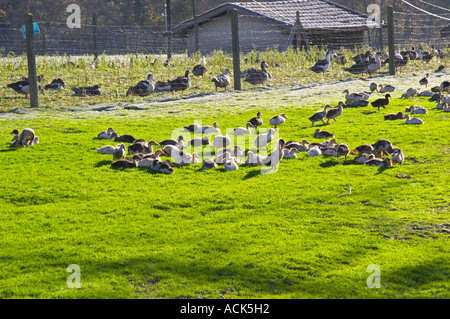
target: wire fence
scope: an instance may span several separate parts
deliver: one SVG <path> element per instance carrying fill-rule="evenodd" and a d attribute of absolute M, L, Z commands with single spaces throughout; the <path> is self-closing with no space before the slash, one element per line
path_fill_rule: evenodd
<path fill-rule="evenodd" d="M 231 35 L 231 26 L 229 14 L 212 18 L 198 26 L 197 39 L 194 27 L 179 33 L 171 33 L 170 47 L 168 44 L 168 32 L 165 26 L 123 25 L 117 26 L 84 24 L 79 28 L 69 28 L 65 23 L 37 21 L 41 32 L 35 36 L 34 48 L 37 55 L 59 55 L 112 54 L 162 54 L 175 53 L 193 53 L 198 49 L 203 55 L 218 49 L 227 52 L 232 52 Z M 292 25 L 275 23 L 270 19 L 256 15 L 239 14 L 239 25 L 240 50 L 245 53 L 255 49 L 261 51 L 277 47 L 281 51 L 286 50 L 289 46 L 306 47 L 306 45 L 339 48 L 371 47 L 375 49 L 388 46 L 387 28 L 350 28 L 342 29 L 325 26 L 305 29 L 303 33 L 297 33 L 292 37 Z M 425 44 L 445 48 L 449 45 L 450 38 L 441 31 L 448 25 L 449 21 L 409 7 L 409 11 L 394 11 L 395 45 L 401 47 Z M 26 43 L 19 26 L 15 27 L 0 23 L 0 52 L 4 54 L 11 52 L 19 56 L 26 52 Z M 450 10 L 435 9 L 439 11 L 439 16 L 450 19 Z M 167 29 L 171 30 L 176 25 L 168 25 Z"/>

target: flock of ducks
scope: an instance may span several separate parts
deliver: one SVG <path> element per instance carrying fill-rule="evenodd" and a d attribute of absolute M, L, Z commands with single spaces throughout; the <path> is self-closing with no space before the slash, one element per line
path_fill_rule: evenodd
<path fill-rule="evenodd" d="M 98 134 L 96 138 L 111 140 L 119 144 L 115 146 L 109 145 L 98 148 L 97 153 L 112 155 L 111 168 L 128 168 L 147 167 L 156 172 L 171 174 L 175 172 L 174 167 L 200 163 L 197 152 L 190 154 L 185 151 L 189 147 L 211 147 L 215 149 L 215 156 L 211 158 L 207 157 L 203 159 L 201 168 L 205 170 L 216 168 L 223 165 L 224 170 L 239 170 L 239 164 L 251 166 L 266 166 L 275 170 L 282 159 L 295 159 L 300 152 L 306 152 L 306 156 L 326 156 L 343 157 L 346 162 L 348 154 L 357 154 L 353 161 L 370 166 L 384 167 L 403 163 L 405 157 L 402 150 L 396 147 L 387 139 L 381 139 L 372 144 L 364 144 L 351 150 L 347 144 L 337 142 L 333 133 L 316 128 L 312 137 L 316 139 L 327 139 L 319 143 L 311 143 L 304 139 L 300 142 L 294 141 L 286 141 L 281 138 L 274 139 L 279 128 L 288 118 L 284 112 L 269 119 L 270 127 L 266 133 L 260 133 L 259 129 L 263 124 L 262 113 L 258 112 L 255 117 L 249 119 L 244 126 L 234 128 L 232 136 L 222 134 L 216 121 L 212 126 L 193 124 L 182 127 L 185 132 L 201 134 L 202 138 L 193 138 L 187 142 L 181 134 L 177 139 L 168 139 L 158 142 L 151 140 L 138 139 L 128 134 L 119 135 L 114 129 L 110 128 Z M 346 103 L 340 101 L 335 108 L 328 104 L 308 118 L 312 128 L 317 121 L 327 126 L 332 119 L 335 123 L 343 113 L 344 106 L 366 106 L 370 105 L 378 110 L 385 109 L 390 103 L 391 94 L 396 88 L 388 84 L 378 84 L 374 82 L 369 85 L 370 92 L 384 93 L 384 97 L 369 102 L 370 95 L 364 92 L 352 93 L 348 90 L 344 90 Z M 146 96 L 153 92 L 167 91 L 173 93 L 188 89 L 191 85 L 191 73 L 195 76 L 205 76 L 207 69 L 199 63 L 191 71 L 187 70 L 184 75 L 166 82 L 154 81 L 152 74 L 127 90 L 126 95 Z M 408 99 L 416 96 L 429 96 L 431 101 L 436 102 L 436 107 L 450 113 L 450 96 L 444 94 L 450 92 L 450 82 L 444 81 L 438 86 L 432 87 L 430 91 L 419 92 L 414 88 L 409 88 L 401 97 Z M 378 52 L 374 55 L 369 51 L 364 54 L 353 57 L 354 65 L 343 70 L 356 74 L 373 74 L 389 61 L 381 62 L 382 54 Z M 423 120 L 411 115 L 428 113 L 424 107 L 413 105 L 405 109 L 405 114 L 400 112 L 384 115 L 385 120 L 405 120 L 405 124 L 424 124 Z M 253 68 L 241 73 L 244 82 L 254 85 L 263 84 L 272 77 L 268 70 L 267 62 L 262 61 L 260 71 Z M 395 59 L 396 64 L 403 65 L 409 60 L 420 59 L 427 62 L 440 53 L 433 48 L 432 53 L 412 50 L 397 52 Z M 11 147 L 28 147 L 40 142 L 32 129 L 26 128 L 19 134 L 18 129 L 11 132 L 14 136 Z M 254 147 L 246 152 L 238 146 L 230 147 L 234 135 L 250 135 L 255 134 Z M 325 55 L 325 59 L 318 61 L 310 70 L 317 73 L 324 73 L 329 67 L 333 57 L 340 57 L 335 53 L 329 50 Z M 211 79 L 216 89 L 221 88 L 227 89 L 231 82 L 229 69 L 225 69 L 222 74 L 215 76 Z M 101 95 L 100 87 L 96 85 L 91 87 L 71 87 L 76 95 Z M 8 84 L 10 88 L 29 97 L 29 84 L 26 78 L 19 82 Z M 44 90 L 59 90 L 65 88 L 63 79 L 54 79 L 51 83 L 44 86 Z M 268 155 L 258 154 L 257 149 L 267 149 L 273 140 L 276 144 Z M 428 72 L 418 83 L 428 89 L 430 76 Z M 164 156 L 170 157 L 171 160 L 160 158 Z M 153 147 L 163 147 L 158 150 Z"/>

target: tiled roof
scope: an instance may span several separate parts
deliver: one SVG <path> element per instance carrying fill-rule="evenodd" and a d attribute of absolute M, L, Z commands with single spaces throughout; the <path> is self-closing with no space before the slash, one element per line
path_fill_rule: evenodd
<path fill-rule="evenodd" d="M 358 12 L 347 8 L 333 2 L 324 0 L 293 0 L 291 1 L 254 2 L 232 2 L 223 4 L 197 16 L 198 23 L 201 23 L 222 15 L 231 9 L 237 9 L 240 15 L 250 15 L 261 18 L 273 23 L 292 27 L 296 19 L 296 11 L 299 11 L 300 20 L 304 29 L 359 29 L 368 27 L 368 16 Z M 195 24 L 192 18 L 181 23 L 172 30 L 176 32 L 192 27 Z"/>

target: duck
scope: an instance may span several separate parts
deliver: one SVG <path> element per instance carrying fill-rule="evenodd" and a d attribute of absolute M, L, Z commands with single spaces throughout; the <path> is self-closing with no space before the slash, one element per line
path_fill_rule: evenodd
<path fill-rule="evenodd" d="M 192 70 L 192 74 L 195 76 L 202 76 L 206 73 L 207 69 L 206 67 L 201 64 L 198 64 L 194 66 Z"/>
<path fill-rule="evenodd" d="M 419 84 L 422 85 L 424 85 L 426 88 L 428 85 L 429 81 L 428 77 L 429 79 L 429 73 L 427 73 L 425 77 L 420 80 L 419 79 Z"/>
<path fill-rule="evenodd" d="M 264 84 L 268 79 L 272 77 L 270 73 L 267 70 L 268 65 L 265 61 L 261 61 L 261 70 L 251 69 L 248 70 L 243 81 L 248 83 L 252 85 Z"/>
<path fill-rule="evenodd" d="M 394 148 L 394 149 L 391 156 L 391 160 L 394 165 L 397 163 L 401 164 L 399 165 L 401 166 L 405 158 L 405 156 L 403 152 L 400 148 Z"/>
<path fill-rule="evenodd" d="M 265 158 L 266 157 L 259 154 L 253 153 L 252 151 L 248 151 L 247 154 L 247 158 L 245 162 L 245 165 L 250 166 L 256 166 L 263 165 L 263 161 Z"/>
<path fill-rule="evenodd" d="M 165 145 L 162 150 L 164 151 L 166 155 L 171 156 L 173 152 L 174 153 L 177 153 L 181 151 L 181 149 L 174 145 Z"/>
<path fill-rule="evenodd" d="M 415 60 L 418 59 L 419 55 L 417 51 L 416 51 L 414 46 L 412 46 L 411 49 L 412 50 L 402 51 L 399 53 L 402 55 L 403 59 Z"/>
<path fill-rule="evenodd" d="M 16 92 L 22 94 L 24 94 L 26 99 L 29 99 L 30 97 L 30 88 L 29 81 L 27 80 L 24 80 L 13 83 L 7 84 L 8 89 L 9 88 L 11 88 Z M 39 92 L 43 93 L 43 92 L 40 86 L 38 85 L 37 87 Z"/>
<path fill-rule="evenodd" d="M 333 138 L 335 135 L 329 132 L 324 130 L 316 129 L 313 135 L 314 138 L 319 138 L 317 139 L 326 138 Z"/>
<path fill-rule="evenodd" d="M 366 144 L 364 144 L 357 147 L 349 153 L 354 154 L 358 153 L 361 154 L 368 153 L 373 154 L 374 150 L 374 148 L 372 145 Z M 376 145 L 378 146 L 382 143 L 380 143 Z"/>
<path fill-rule="evenodd" d="M 429 63 L 432 59 L 434 56 L 434 55 L 427 51 L 423 51 L 423 49 L 421 48 L 418 49 L 419 59 L 425 61 L 427 63 Z"/>
<path fill-rule="evenodd" d="M 354 161 L 358 163 L 365 163 L 367 161 L 375 158 L 374 154 L 364 153 L 362 153 L 362 154 L 354 158 Z"/>
<path fill-rule="evenodd" d="M 441 99 L 438 99 L 436 102 L 436 109 L 443 109 L 446 104 L 447 103 L 443 103 L 442 104 Z"/>
<path fill-rule="evenodd" d="M 136 168 L 137 166 L 137 162 L 142 159 L 137 155 L 132 155 L 134 156 L 130 159 L 132 160 L 124 159 L 120 159 L 111 163 L 111 165 L 110 165 L 112 169 L 116 169 L 123 168 L 121 169 Z"/>
<path fill-rule="evenodd" d="M 53 79 L 51 83 L 44 86 L 44 90 L 53 91 L 55 91 L 66 88 L 65 87 L 65 83 L 62 79 L 58 78 L 59 79 Z"/>
<path fill-rule="evenodd" d="M 324 60 L 320 60 L 315 63 L 315 65 L 310 68 L 310 70 L 316 73 L 324 73 L 329 67 L 331 63 L 331 56 L 333 55 L 333 51 L 328 51 L 325 56 L 326 57 Z"/>
<path fill-rule="evenodd" d="M 136 95 L 141 96 L 141 97 L 146 96 L 153 92 L 155 89 L 155 85 L 153 81 L 153 75 L 149 73 L 146 80 L 139 81 L 135 86 L 131 86 L 126 93 L 126 96 L 132 95 Z"/>
<path fill-rule="evenodd" d="M 348 89 L 347 89 L 342 92 L 347 94 L 345 96 L 345 97 L 347 101 L 357 102 L 361 100 L 366 100 L 370 97 L 369 94 L 363 93 L 364 92 L 358 93 L 350 93 Z"/>
<path fill-rule="evenodd" d="M 372 82 L 369 86 L 370 91 L 373 92 L 378 91 L 378 84 L 376 82 Z"/>
<path fill-rule="evenodd" d="M 117 134 L 112 133 L 112 135 L 114 139 L 115 142 L 121 142 L 130 143 L 134 143 L 136 139 L 132 135 L 126 134 L 122 134 L 124 135 L 117 136 Z"/>
<path fill-rule="evenodd" d="M 269 120 L 269 124 L 275 127 L 273 128 L 276 130 L 277 130 L 277 126 L 282 125 L 285 121 L 287 119 L 287 115 L 286 117 L 285 113 L 280 113 L 282 114 L 273 117 Z"/>
<path fill-rule="evenodd" d="M 222 131 L 217 127 L 219 126 L 217 122 L 213 122 L 212 125 L 213 126 L 204 125 L 206 126 L 199 126 L 197 132 L 205 134 L 215 133 L 219 133 Z"/>
<path fill-rule="evenodd" d="M 403 119 L 404 117 L 403 113 L 399 111 L 398 113 L 393 113 L 385 115 L 384 116 L 384 120 L 394 120 Z"/>
<path fill-rule="evenodd" d="M 198 156 L 196 152 L 194 152 L 191 154 L 186 153 L 180 150 L 174 151 L 174 149 L 172 149 L 171 156 L 174 162 L 179 165 L 182 166 L 199 163 L 198 162 Z"/>
<path fill-rule="evenodd" d="M 371 103 L 372 106 L 378 108 L 378 112 L 379 111 L 381 107 L 385 109 L 386 109 L 386 107 L 389 103 L 389 99 L 391 96 L 390 94 L 386 94 L 385 97 L 386 98 L 381 98 L 376 100 L 372 102 Z"/>
<path fill-rule="evenodd" d="M 122 146 L 125 147 L 125 145 L 124 144 L 118 144 L 115 147 L 111 145 L 107 145 L 99 148 L 97 148 L 97 153 L 104 154 L 109 154 L 113 155 L 115 151 L 121 148 Z"/>
<path fill-rule="evenodd" d="M 36 136 L 34 130 L 30 128 L 26 128 L 21 131 L 21 132 L 17 139 L 14 138 L 12 139 L 16 141 L 13 141 L 12 145 L 16 147 L 18 146 L 21 147 L 28 147 L 32 145 L 33 145 L 36 140 Z"/>
<path fill-rule="evenodd" d="M 389 84 L 385 85 L 381 84 L 379 84 L 379 92 L 382 93 L 391 92 L 395 91 L 395 87 Z"/>
<path fill-rule="evenodd" d="M 100 132 L 97 136 L 98 139 L 113 139 L 117 134 L 117 133 L 114 129 L 110 128 L 106 128 L 108 129 L 105 131 Z"/>
<path fill-rule="evenodd" d="M 379 52 L 378 51 L 375 55 L 375 60 L 370 62 L 367 68 L 368 68 L 368 74 L 371 75 L 380 69 L 382 66 L 381 59 L 380 61 L 381 53 Z"/>
<path fill-rule="evenodd" d="M 19 139 L 19 131 L 16 129 L 15 129 L 9 134 L 14 134 L 14 135 L 11 141 L 13 145 L 16 141 L 20 140 Z"/>
<path fill-rule="evenodd" d="M 172 92 L 172 86 L 168 82 L 158 81 L 155 84 L 155 86 L 154 91 L 159 92 Z"/>
<path fill-rule="evenodd" d="M 428 113 L 427 109 L 421 106 L 415 105 L 414 105 L 410 107 L 405 109 L 406 110 L 410 109 L 409 110 L 408 112 L 411 112 L 412 116 L 414 114 L 426 114 Z"/>
<path fill-rule="evenodd" d="M 348 154 L 350 153 L 350 150 L 347 144 L 343 143 L 341 143 L 337 145 L 336 144 L 335 148 L 337 152 L 336 159 L 339 160 L 339 156 L 343 156 L 345 157 L 344 162 L 346 162 Z"/>
<path fill-rule="evenodd" d="M 440 84 L 439 88 L 441 92 L 447 91 L 445 92 L 450 92 L 450 81 L 444 81 Z"/>
<path fill-rule="evenodd" d="M 113 154 L 113 160 L 120 159 L 125 159 L 126 155 L 126 149 L 124 144 L 120 144 L 119 147 L 114 150 L 112 156 Z"/>
<path fill-rule="evenodd" d="M 363 107 L 368 106 L 370 102 L 366 100 L 362 100 L 362 99 L 358 101 L 346 100 L 346 104 L 347 106 L 358 107 L 362 106 Z"/>
<path fill-rule="evenodd" d="M 207 170 L 218 167 L 218 164 L 213 160 L 209 158 L 205 158 L 202 163 L 202 165 L 201 169 L 206 170 Z"/>
<path fill-rule="evenodd" d="M 422 97 L 420 96 L 431 97 L 435 94 L 433 92 L 425 90 L 426 91 L 422 91 L 417 94 L 417 96 Z"/>
<path fill-rule="evenodd" d="M 416 124 L 421 125 L 419 124 L 424 124 L 424 121 L 421 119 L 417 117 L 413 117 L 411 118 L 408 113 L 405 117 L 405 124 Z"/>
<path fill-rule="evenodd" d="M 178 77 L 173 80 L 168 80 L 167 84 L 168 83 L 170 85 L 172 93 L 174 94 L 176 90 L 177 91 L 183 91 L 187 89 L 191 86 L 190 71 L 188 70 L 184 73 L 186 74 L 182 77 Z"/>
<path fill-rule="evenodd" d="M 98 85 L 93 85 L 95 86 L 85 87 L 73 87 L 71 88 L 74 93 L 75 96 L 92 96 L 101 95 L 100 86 Z"/>
<path fill-rule="evenodd" d="M 256 133 L 256 130 L 254 126 L 249 122 L 247 122 L 244 129 L 244 127 L 238 127 L 233 129 L 233 134 L 236 135 L 250 135 L 251 133 L 251 132 L 250 128 L 254 128 Z"/>
<path fill-rule="evenodd" d="M 401 97 L 401 98 L 405 98 L 408 99 L 412 97 L 418 93 L 418 90 L 414 88 L 409 88 Z"/>
<path fill-rule="evenodd" d="M 330 106 L 332 105 L 328 105 L 328 104 L 324 106 L 323 110 L 315 113 L 310 117 L 308 118 L 312 123 L 312 127 L 313 127 L 315 122 L 322 121 L 325 126 L 325 124 L 324 119 L 326 115 L 327 109 L 332 107 Z"/>
<path fill-rule="evenodd" d="M 365 162 L 365 166 L 371 166 L 384 167 L 391 166 L 391 161 L 389 157 L 387 157 L 383 159 L 377 158 L 370 159 Z"/>
<path fill-rule="evenodd" d="M 245 155 L 244 151 L 239 145 L 235 145 L 233 149 L 222 149 L 218 151 L 218 155 L 220 155 L 226 152 L 229 152 L 232 156 L 237 157 L 242 157 Z"/>
<path fill-rule="evenodd" d="M 153 149 L 152 146 L 158 146 L 160 145 L 153 140 L 152 140 L 147 143 L 134 142 L 132 145 L 128 146 L 128 154 L 134 154 L 139 153 L 148 154 L 153 153 Z"/>
<path fill-rule="evenodd" d="M 445 68 L 445 66 L 443 65 L 441 65 L 433 72 L 437 73 L 441 73 Z"/>
<path fill-rule="evenodd" d="M 327 156 L 338 156 L 337 147 L 335 146 L 329 146 L 321 149 L 322 153 L 322 155 Z"/>
<path fill-rule="evenodd" d="M 283 151 L 285 143 L 285 140 L 280 138 L 277 142 L 277 146 L 275 150 L 274 150 L 266 157 L 262 160 L 263 164 L 272 168 L 272 169 L 276 169 L 276 168 L 284 156 L 284 152 Z"/>
<path fill-rule="evenodd" d="M 181 135 L 180 134 L 177 138 L 177 140 L 173 139 L 166 139 L 158 143 L 158 144 L 163 146 L 168 145 L 175 145 L 180 142 L 183 141 L 185 141 L 184 137 Z"/>
<path fill-rule="evenodd" d="M 187 143 L 189 145 L 187 146 L 199 147 L 211 144 L 208 136 L 205 136 L 201 138 L 195 138 L 191 140 Z"/>
<path fill-rule="evenodd" d="M 323 147 L 334 147 L 334 145 L 339 145 L 339 143 L 333 138 L 329 139 L 331 140 L 326 140 L 320 143 Z"/>
<path fill-rule="evenodd" d="M 307 156 L 310 157 L 316 156 L 320 156 L 322 155 L 322 151 L 321 150 L 318 146 L 314 146 L 310 148 L 309 149 L 307 152 Z"/>
<path fill-rule="evenodd" d="M 284 154 L 283 157 L 283 158 L 288 159 L 293 159 L 297 158 L 296 152 L 297 153 L 301 153 L 296 149 L 298 148 L 293 147 L 290 149 L 283 149 Z"/>
<path fill-rule="evenodd" d="M 348 68 L 344 68 L 344 70 L 348 72 L 356 75 L 361 74 L 368 73 L 368 69 L 369 63 L 368 61 L 362 61 L 356 63 L 350 67 Z"/>
<path fill-rule="evenodd" d="M 393 150 L 393 146 L 391 142 L 389 140 L 385 139 L 381 139 L 371 145 L 373 147 L 373 151 L 378 153 L 387 155 L 391 154 Z"/>
<path fill-rule="evenodd" d="M 224 165 L 224 169 L 228 171 L 238 170 L 239 168 L 235 160 L 230 154 L 230 153 L 227 152 L 225 153 L 226 159 L 223 165 Z"/>
<path fill-rule="evenodd" d="M 195 123 L 196 124 L 191 124 L 187 126 L 184 126 L 184 131 L 193 132 L 194 132 L 194 133 L 199 131 L 200 125 Z"/>
<path fill-rule="evenodd" d="M 164 155 L 168 155 L 162 149 L 158 149 L 153 153 L 145 154 L 141 154 L 143 159 L 147 159 L 145 158 L 152 159 L 160 159 L 160 156 Z"/>
<path fill-rule="evenodd" d="M 327 118 L 327 123 L 325 124 L 329 124 L 330 119 L 333 119 L 336 123 L 336 118 L 342 114 L 343 113 L 343 109 L 344 103 L 341 101 L 340 101 L 337 108 L 332 108 L 328 110 L 325 116 L 326 120 Z"/>
<path fill-rule="evenodd" d="M 219 87 L 220 88 L 224 88 L 224 92 L 225 91 L 227 90 L 227 86 L 230 85 L 231 81 L 231 80 L 228 74 L 230 74 L 230 70 L 227 68 L 225 68 L 223 73 L 216 76 L 211 79 L 211 80 L 215 85 L 216 93 Z"/>
<path fill-rule="evenodd" d="M 309 145 L 308 147 L 309 142 L 305 139 L 304 139 L 299 143 L 294 141 L 290 141 L 286 143 L 285 148 L 288 149 L 295 148 L 300 152 L 307 152 L 309 149 Z"/>
<path fill-rule="evenodd" d="M 154 171 L 166 174 L 173 174 L 175 171 L 171 165 L 171 163 L 170 162 L 166 160 L 162 161 L 159 159 L 155 159 L 153 160 L 152 160 L 150 168 Z"/>
<path fill-rule="evenodd" d="M 215 149 L 219 149 L 220 148 L 225 149 L 231 142 L 231 140 L 228 134 L 224 135 L 216 135 L 214 138 L 213 142 L 213 146 Z"/>
<path fill-rule="evenodd" d="M 442 108 L 443 111 L 446 112 L 450 112 L 450 105 L 447 103 L 445 103 Z"/>
<path fill-rule="evenodd" d="M 275 131 L 273 128 L 269 128 L 269 130 L 265 133 L 261 134 L 255 139 L 254 144 L 257 148 L 260 148 L 265 147 L 267 150 L 267 145 L 271 142 L 275 133 Z"/>
<path fill-rule="evenodd" d="M 263 124 L 263 120 L 261 119 L 262 115 L 261 112 L 257 112 L 257 116 L 252 118 L 247 122 L 250 122 L 257 131 L 258 127 L 262 125 Z"/>

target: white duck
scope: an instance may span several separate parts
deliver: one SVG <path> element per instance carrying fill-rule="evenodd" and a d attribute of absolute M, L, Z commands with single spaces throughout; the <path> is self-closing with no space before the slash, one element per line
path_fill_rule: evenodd
<path fill-rule="evenodd" d="M 254 145 L 259 148 L 266 147 L 267 149 L 267 145 L 272 141 L 275 130 L 272 128 L 270 128 L 267 133 L 261 134 L 258 136 L 254 142 Z"/>
<path fill-rule="evenodd" d="M 316 156 L 320 156 L 322 155 L 322 151 L 316 146 L 311 147 L 308 151 L 307 154 L 308 157 Z"/>
<path fill-rule="evenodd" d="M 410 118 L 409 114 L 408 113 L 405 117 L 405 124 L 424 124 L 424 121 L 422 119 L 415 117 Z"/>
<path fill-rule="evenodd" d="M 250 128 L 254 128 L 256 133 L 256 130 L 253 125 L 249 122 L 247 122 L 245 128 L 244 127 L 240 127 L 234 128 L 233 133 L 235 135 L 250 135 L 251 133 L 251 132 Z"/>
<path fill-rule="evenodd" d="M 297 149 L 297 148 L 294 147 L 290 149 L 285 149 L 283 150 L 284 154 L 283 158 L 288 159 L 293 159 L 297 158 L 297 157 L 296 153 L 300 153 L 299 152 Z"/>

